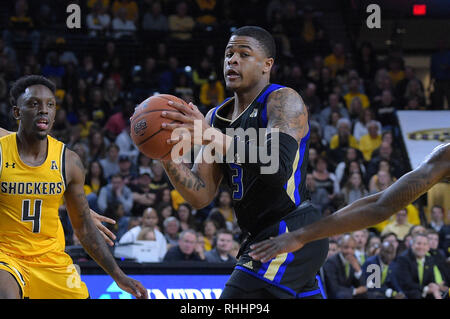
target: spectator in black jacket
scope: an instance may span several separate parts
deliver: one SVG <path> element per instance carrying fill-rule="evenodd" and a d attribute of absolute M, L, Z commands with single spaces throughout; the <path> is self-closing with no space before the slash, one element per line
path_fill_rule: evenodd
<path fill-rule="evenodd" d="M 408 299 L 442 299 L 442 293 L 446 287 L 443 275 L 439 270 L 434 258 L 428 254 L 429 250 L 429 242 L 426 234 L 419 233 L 413 236 L 412 246 L 401 254 L 396 261 L 396 266 L 394 271 L 394 275 L 401 289 L 405 294 Z"/>
<path fill-rule="evenodd" d="M 225 229 L 221 229 L 217 231 L 216 236 L 215 247 L 205 253 L 206 260 L 209 262 L 215 262 L 219 263 L 222 262 L 235 263 L 236 259 L 230 255 L 230 251 L 232 250 L 233 246 L 233 235 L 231 231 Z"/>
<path fill-rule="evenodd" d="M 352 235 L 346 234 L 339 239 L 339 246 L 340 252 L 329 258 L 325 263 L 324 268 L 326 287 L 330 299 L 363 299 L 367 298 L 367 288 L 364 283 L 362 276 L 362 271 L 355 254 L 356 242 Z"/>
<path fill-rule="evenodd" d="M 445 225 L 440 229 L 439 234 L 439 248 L 443 250 L 445 253 L 447 258 L 447 262 L 450 263 L 450 225 Z"/>
<path fill-rule="evenodd" d="M 385 241 L 381 246 L 379 254 L 369 257 L 362 267 L 364 279 L 367 285 L 369 298 L 378 299 L 385 299 L 389 298 L 398 299 L 404 299 L 405 295 L 401 291 L 399 286 L 393 274 L 393 269 L 395 266 L 394 260 L 396 255 L 396 248 L 392 243 Z M 380 277 L 374 279 L 374 275 Z"/>
<path fill-rule="evenodd" d="M 443 250 L 439 248 L 439 233 L 433 229 L 427 229 L 427 235 L 428 239 L 430 248 L 429 253 L 434 258 L 437 265 L 442 275 L 445 282 L 449 285 L 450 279 L 450 264 L 447 264 L 445 254 Z"/>
<path fill-rule="evenodd" d="M 195 247 L 197 242 L 197 236 L 194 230 L 189 229 L 182 232 L 179 237 L 178 243 L 179 244 L 169 249 L 164 257 L 163 261 L 204 261 L 200 257 L 195 251 Z"/>

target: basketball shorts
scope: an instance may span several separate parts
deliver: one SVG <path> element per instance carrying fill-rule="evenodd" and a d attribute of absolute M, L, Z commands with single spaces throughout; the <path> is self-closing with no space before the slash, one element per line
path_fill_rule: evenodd
<path fill-rule="evenodd" d="M 328 251 L 328 239 L 319 240 L 307 244 L 301 249 L 297 251 L 278 255 L 274 258 L 264 263 L 252 259 L 248 254 L 250 250 L 250 245 L 284 233 L 293 231 L 321 219 L 321 213 L 308 202 L 305 202 L 277 223 L 266 228 L 254 236 L 250 235 L 248 239 L 241 246 L 241 254 L 220 298 L 245 298 L 249 296 L 256 298 L 263 298 L 270 295 L 274 298 L 321 298 L 323 294 L 316 276 L 320 268 L 325 262 Z M 262 291 L 259 295 L 253 292 Z"/>
<path fill-rule="evenodd" d="M 50 252 L 43 255 L 30 257 L 26 256 L 17 256 L 0 250 L 0 269 L 8 272 L 15 278 L 20 288 L 22 298 L 39 299 L 84 299 L 89 298 L 89 294 L 86 285 L 82 282 L 79 274 L 69 255 L 63 252 Z"/>

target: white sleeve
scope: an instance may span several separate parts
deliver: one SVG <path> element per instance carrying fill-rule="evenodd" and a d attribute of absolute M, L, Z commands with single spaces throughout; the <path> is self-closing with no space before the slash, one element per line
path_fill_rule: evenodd
<path fill-rule="evenodd" d="M 137 236 L 139 233 L 141 229 L 141 226 L 135 226 L 124 234 L 119 241 L 119 244 L 132 243 L 133 243 L 137 240 Z"/>
<path fill-rule="evenodd" d="M 166 239 L 162 233 L 157 230 L 155 230 L 156 235 L 158 243 L 159 250 L 158 257 L 159 261 L 162 261 L 167 251 L 167 243 Z"/>

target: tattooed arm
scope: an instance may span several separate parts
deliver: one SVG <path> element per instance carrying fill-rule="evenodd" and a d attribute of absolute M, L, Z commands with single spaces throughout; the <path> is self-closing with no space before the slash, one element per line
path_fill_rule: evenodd
<path fill-rule="evenodd" d="M 302 138 L 307 134 L 309 129 L 308 125 L 308 116 L 306 107 L 298 93 L 292 89 L 286 87 L 275 91 L 270 94 L 267 103 L 268 122 L 267 129 L 269 131 L 274 128 L 279 129 L 280 132 L 285 133 L 291 136 L 299 143 Z"/>
<path fill-rule="evenodd" d="M 219 164 L 215 163 L 207 163 L 203 160 L 196 161 L 191 170 L 186 164 L 180 163 L 180 164 L 170 161 L 161 161 L 169 178 L 173 185 L 180 193 L 184 199 L 190 203 L 194 208 L 199 209 L 205 207 L 214 199 L 220 184 L 223 177 Z M 206 123 L 210 123 L 212 111 L 211 109 L 205 117 Z M 197 156 L 202 159 L 204 145 Z"/>
<path fill-rule="evenodd" d="M 386 219 L 415 200 L 430 189 L 433 185 L 446 178 L 450 178 L 450 143 L 437 147 L 424 161 L 419 167 L 406 174 L 384 191 L 361 199 L 341 209 L 337 212 L 321 220 L 291 233 L 258 243 L 252 246 L 253 251 L 251 255 L 254 259 L 259 259 L 263 262 L 280 253 L 295 251 L 299 249 L 309 242 L 344 233 L 367 228 Z"/>
<path fill-rule="evenodd" d="M 303 137 L 307 134 L 309 129 L 307 123 L 308 117 L 306 108 L 300 96 L 295 90 L 286 87 L 275 91 L 270 94 L 267 101 L 267 114 L 268 122 L 266 130 L 266 136 L 263 144 L 257 145 L 254 143 L 234 139 L 232 145 L 228 148 L 227 158 L 238 157 L 241 166 L 259 175 L 262 182 L 273 187 L 283 187 L 292 175 L 294 161 L 298 155 L 299 145 Z M 257 160 L 251 160 L 256 155 Z"/>
<path fill-rule="evenodd" d="M 66 157 L 67 187 L 64 195 L 69 216 L 76 235 L 80 241 L 83 247 L 90 256 L 116 281 L 120 288 L 132 294 L 138 298 L 143 298 L 147 297 L 147 291 L 139 282 L 126 276 L 119 267 L 110 252 L 100 232 L 96 227 L 93 221 L 83 187 L 84 183 L 84 168 L 78 155 L 72 151 L 67 150 Z"/>
<path fill-rule="evenodd" d="M 207 141 L 207 145 L 203 147 L 198 156 L 202 159 L 204 147 L 211 145 L 222 154 L 226 154 L 226 160 L 234 161 L 237 154 L 240 159 L 239 164 L 245 169 L 253 170 L 258 173 L 262 173 L 262 167 L 272 166 L 271 173 L 261 174 L 261 179 L 269 185 L 284 185 L 292 172 L 292 167 L 298 148 L 299 142 L 308 132 L 306 108 L 297 92 L 289 88 L 283 88 L 274 92 L 269 96 L 267 105 L 268 121 L 268 133 L 273 129 L 279 129 L 279 144 L 274 143 L 274 148 L 279 155 L 274 158 L 275 163 L 265 163 L 259 158 L 255 161 L 248 160 L 252 155 L 271 154 L 273 138 L 268 136 L 265 146 L 260 146 L 240 140 L 235 140 L 230 136 L 219 133 L 217 138 Z M 187 166 L 169 161 L 164 162 L 163 165 L 173 185 L 187 201 L 197 208 L 204 207 L 213 200 L 223 176 L 217 163 L 206 163 L 202 160 L 195 163 L 191 171 Z M 174 129 L 179 127 L 188 128 L 193 132 L 192 121 L 196 119 L 201 119 L 203 123 L 202 133 L 205 127 L 209 127 L 212 111 L 211 109 L 205 118 L 200 117 L 196 108 L 187 109 L 182 105 L 173 104 L 183 115 L 170 111 L 165 117 L 184 123 L 182 124 L 165 124 L 165 129 Z M 172 143 L 178 142 L 179 138 L 175 138 Z"/>

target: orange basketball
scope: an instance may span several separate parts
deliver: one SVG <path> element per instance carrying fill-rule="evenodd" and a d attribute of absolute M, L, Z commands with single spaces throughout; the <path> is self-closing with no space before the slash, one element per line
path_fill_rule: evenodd
<path fill-rule="evenodd" d="M 167 94 L 161 94 L 152 96 L 141 102 L 130 119 L 130 135 L 133 141 L 140 151 L 141 152 L 150 158 L 159 160 L 161 159 L 166 160 L 170 159 L 172 145 L 167 144 L 167 140 L 170 139 L 172 131 L 164 129 L 160 126 L 163 122 L 170 123 L 174 121 L 160 116 L 163 111 L 172 112 L 180 112 L 175 108 L 167 104 L 171 101 L 188 105 L 185 101 L 175 96 Z"/>

